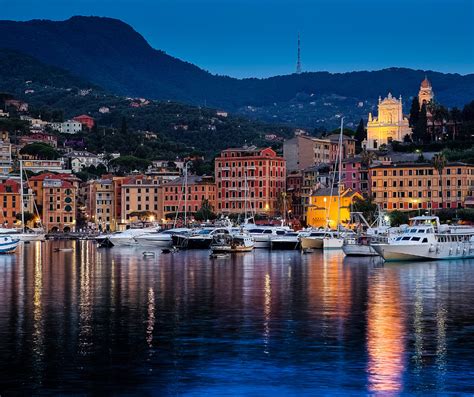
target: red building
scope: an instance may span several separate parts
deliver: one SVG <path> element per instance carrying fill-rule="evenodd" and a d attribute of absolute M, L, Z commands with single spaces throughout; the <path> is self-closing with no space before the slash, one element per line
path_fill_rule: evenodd
<path fill-rule="evenodd" d="M 20 143 L 21 145 L 25 145 L 35 143 L 44 143 L 49 145 L 55 148 L 57 148 L 57 137 L 53 135 L 44 133 L 34 133 L 34 134 L 22 136 L 20 138 Z"/>
<path fill-rule="evenodd" d="M 184 193 L 184 178 L 182 177 L 169 182 L 161 186 L 163 209 L 163 218 L 169 218 L 178 212 L 180 213 L 184 212 L 186 204 L 186 210 L 189 216 L 200 210 L 202 205 L 203 200 L 208 200 L 215 212 L 216 210 L 216 186 L 212 177 L 202 176 L 188 176 L 187 181 L 187 192 L 186 203 Z"/>
<path fill-rule="evenodd" d="M 73 118 L 73 120 L 79 122 L 84 126 L 88 128 L 89 130 L 92 129 L 95 124 L 95 119 L 90 116 L 83 114 L 84 115 L 77 116 Z"/>
<path fill-rule="evenodd" d="M 233 213 L 243 213 L 247 210 L 262 214 L 274 215 L 278 212 L 277 205 L 279 196 L 286 190 L 286 163 L 285 159 L 277 155 L 275 151 L 270 148 L 259 149 L 254 147 L 233 148 L 224 150 L 215 160 L 215 170 L 217 193 L 217 212 L 226 214 Z"/>

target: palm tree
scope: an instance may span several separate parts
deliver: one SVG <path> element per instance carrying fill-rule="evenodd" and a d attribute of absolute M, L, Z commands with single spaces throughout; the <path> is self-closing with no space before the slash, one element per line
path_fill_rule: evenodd
<path fill-rule="evenodd" d="M 361 162 L 364 167 L 368 168 L 373 162 L 373 161 L 377 159 L 376 153 L 372 151 L 368 151 L 364 149 L 360 154 L 361 158 Z"/>
<path fill-rule="evenodd" d="M 439 182 L 440 187 L 441 199 L 441 208 L 443 208 L 444 201 L 443 198 L 443 184 L 442 175 L 443 171 L 447 164 L 447 160 L 444 154 L 443 153 L 439 153 L 433 156 L 432 162 L 433 166 L 437 171 L 439 175 L 440 179 L 440 184 Z"/>

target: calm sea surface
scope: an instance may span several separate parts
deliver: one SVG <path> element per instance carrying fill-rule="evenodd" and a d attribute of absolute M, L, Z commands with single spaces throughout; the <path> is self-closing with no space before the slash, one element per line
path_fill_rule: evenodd
<path fill-rule="evenodd" d="M 314 253 L 254 251 L 227 259 L 209 259 L 208 251 L 193 251 L 143 258 L 141 248 L 97 249 L 92 242 L 48 242 L 25 245 L 14 255 L 0 256 L 0 395 L 19 394 L 61 394 L 222 395 L 407 394 L 441 393 L 466 394 L 474 392 L 474 261 L 448 261 L 383 265 L 379 260 L 344 258 L 342 252 Z M 56 247 L 74 247 L 73 252 L 55 252 Z"/>

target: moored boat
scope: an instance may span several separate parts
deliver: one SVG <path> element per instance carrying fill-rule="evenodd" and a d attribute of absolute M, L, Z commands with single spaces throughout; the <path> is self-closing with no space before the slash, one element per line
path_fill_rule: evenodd
<path fill-rule="evenodd" d="M 404 231 L 396 237 L 390 239 L 385 243 L 372 244 L 372 246 L 385 261 L 404 261 L 427 260 L 464 259 L 474 258 L 474 227 L 441 225 L 437 216 L 419 216 L 411 219 L 411 225 Z"/>
<path fill-rule="evenodd" d="M 288 232 L 283 235 L 279 235 L 271 237 L 271 250 L 296 250 L 301 248 L 300 240 L 300 236 L 302 236 L 302 233 L 294 232 Z"/>
<path fill-rule="evenodd" d="M 244 231 L 240 231 L 238 232 L 229 234 L 227 233 L 218 233 L 214 234 L 212 242 L 210 248 L 213 253 L 227 253 L 248 252 L 253 250 L 254 246 L 254 238 L 248 233 Z"/>
<path fill-rule="evenodd" d="M 14 252 L 20 243 L 20 240 L 9 235 L 2 235 L 0 238 L 0 254 L 6 254 Z"/>

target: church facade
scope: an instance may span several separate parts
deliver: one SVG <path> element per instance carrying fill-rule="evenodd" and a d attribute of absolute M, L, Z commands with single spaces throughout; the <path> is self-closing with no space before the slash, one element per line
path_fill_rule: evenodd
<path fill-rule="evenodd" d="M 365 145 L 367 150 L 375 150 L 379 149 L 381 145 L 385 145 L 390 143 L 393 141 L 403 141 L 406 135 L 411 135 L 412 131 L 409 125 L 408 119 L 403 115 L 402 108 L 402 100 L 401 95 L 398 100 L 390 94 L 382 100 L 379 96 L 378 109 L 378 116 L 374 118 L 370 112 L 367 125 L 367 141 Z"/>

